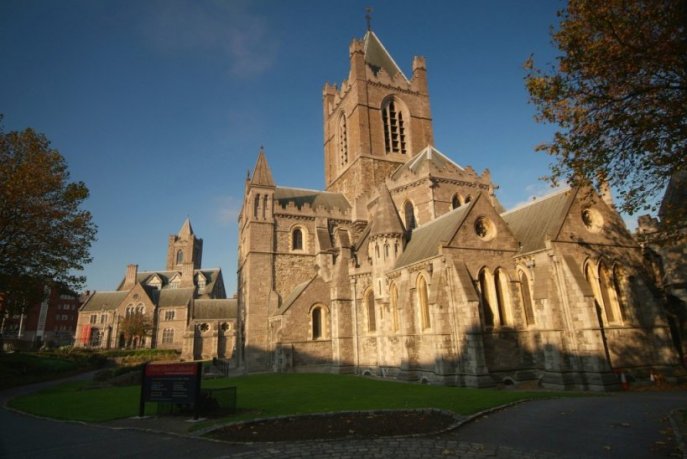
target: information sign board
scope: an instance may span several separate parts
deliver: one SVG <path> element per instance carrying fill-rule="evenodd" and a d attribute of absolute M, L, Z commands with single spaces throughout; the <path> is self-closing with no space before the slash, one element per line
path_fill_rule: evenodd
<path fill-rule="evenodd" d="M 197 408 L 200 392 L 202 369 L 200 361 L 193 363 L 149 363 L 144 366 L 141 391 L 140 408 L 140 416 L 144 415 L 145 402 L 158 402 L 193 405 Z"/>

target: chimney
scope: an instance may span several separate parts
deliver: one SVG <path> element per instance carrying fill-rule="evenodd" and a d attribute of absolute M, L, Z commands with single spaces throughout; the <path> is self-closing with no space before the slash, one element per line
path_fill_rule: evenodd
<path fill-rule="evenodd" d="M 138 265 L 134 264 L 128 264 L 124 283 L 121 290 L 127 290 L 133 288 L 136 284 Z"/>

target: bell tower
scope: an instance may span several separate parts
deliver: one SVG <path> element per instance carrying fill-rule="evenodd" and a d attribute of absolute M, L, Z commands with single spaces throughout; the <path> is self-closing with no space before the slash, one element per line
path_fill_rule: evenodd
<path fill-rule="evenodd" d="M 412 78 L 407 78 L 373 31 L 369 29 L 362 40 L 353 40 L 349 48 L 350 69 L 348 77 L 339 87 L 328 83 L 324 86 L 323 97 L 325 180 L 327 191 L 341 192 L 351 201 L 376 187 L 398 167 L 433 142 L 432 124 L 425 61 L 422 57 L 414 57 Z"/>
<path fill-rule="evenodd" d="M 166 271 L 181 271 L 183 265 L 187 263 L 193 263 L 193 269 L 201 269 L 203 240 L 196 237 L 193 231 L 190 220 L 187 217 L 177 235 L 169 235 L 168 244 Z"/>

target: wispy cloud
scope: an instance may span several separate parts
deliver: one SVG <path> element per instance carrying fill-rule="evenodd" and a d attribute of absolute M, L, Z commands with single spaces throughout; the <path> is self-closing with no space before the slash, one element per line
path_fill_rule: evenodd
<path fill-rule="evenodd" d="M 271 67 L 277 55 L 278 41 L 270 33 L 270 28 L 267 19 L 249 11 L 246 2 L 198 2 L 187 0 L 166 0 L 153 3 L 147 14 L 141 15 L 139 27 L 150 45 L 163 52 L 178 53 L 200 52 L 218 55 L 227 61 L 229 73 L 239 77 L 251 77 L 261 74 Z"/>

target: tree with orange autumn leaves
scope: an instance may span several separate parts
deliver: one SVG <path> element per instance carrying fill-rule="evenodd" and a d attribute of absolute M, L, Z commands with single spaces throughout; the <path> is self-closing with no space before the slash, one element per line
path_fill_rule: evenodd
<path fill-rule="evenodd" d="M 556 158 L 549 177 L 553 182 L 568 181 L 574 184 L 606 182 L 618 192 L 618 209 L 632 214 L 638 211 L 655 210 L 659 204 L 657 200 L 671 177 L 687 170 L 687 3 L 683 0 L 568 0 L 566 8 L 558 13 L 560 22 L 558 29 L 552 31 L 552 40 L 561 53 L 555 63 L 543 69 L 536 66 L 532 56 L 526 63 L 526 86 L 537 112 L 536 121 L 558 125 L 552 141 L 536 147 Z M 671 208 L 667 215 L 668 223 L 684 225 L 687 205 Z"/>
<path fill-rule="evenodd" d="M 80 207 L 90 192 L 83 182 L 70 182 L 67 165 L 62 155 L 55 149 L 51 148 L 49 140 L 43 135 L 29 128 L 22 131 L 4 132 L 0 124 L 0 292 L 2 307 L 5 313 L 16 313 L 41 302 L 47 285 L 56 285 L 76 292 L 86 279 L 79 273 L 90 260 L 90 245 L 95 238 L 96 228 L 89 212 Z"/>

